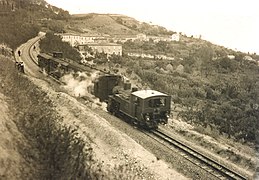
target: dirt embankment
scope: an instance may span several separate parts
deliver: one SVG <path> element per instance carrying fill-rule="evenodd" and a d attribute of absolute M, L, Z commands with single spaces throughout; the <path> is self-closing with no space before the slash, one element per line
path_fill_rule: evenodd
<path fill-rule="evenodd" d="M 8 104 L 8 98 L 1 93 L 0 94 L 0 115 L 1 113 L 0 120 L 0 140 L 1 138 L 0 145 L 0 179 L 19 179 L 32 178 L 32 174 L 34 173 L 32 166 L 33 166 L 32 162 L 28 162 L 25 153 L 20 152 L 21 148 L 24 149 L 29 147 L 29 143 L 27 140 L 19 130 L 14 122 L 13 114 L 9 108 L 10 104 Z"/>
<path fill-rule="evenodd" d="M 31 152 L 33 152 L 33 148 L 31 148 L 30 142 L 24 135 L 20 130 L 16 123 L 16 115 L 19 110 L 18 108 L 14 108 L 14 106 L 12 103 L 12 97 L 7 96 L 12 89 L 7 89 L 9 85 L 6 80 L 9 76 L 6 75 L 6 72 L 10 72 L 13 67 L 14 63 L 12 62 L 10 58 L 6 57 L 0 55 L 0 179 L 32 179 L 36 175 L 35 167 L 37 166 L 31 158 L 31 154 L 26 150 L 31 149 Z M 6 63 L 9 64 L 6 67 Z"/>

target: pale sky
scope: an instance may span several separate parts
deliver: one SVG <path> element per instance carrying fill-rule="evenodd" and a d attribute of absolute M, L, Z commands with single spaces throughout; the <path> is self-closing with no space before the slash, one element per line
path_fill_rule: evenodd
<path fill-rule="evenodd" d="M 148 22 L 152 22 L 153 24 L 160 25 L 170 30 L 184 33 L 188 35 L 202 35 L 202 38 L 216 44 L 222 45 L 229 48 L 251 53 L 255 52 L 259 55 L 259 1 L 255 0 L 119 0 L 45 0 L 50 4 L 68 11 L 72 14 L 93 13 L 99 13 L 122 14 L 132 17 L 140 21 Z"/>

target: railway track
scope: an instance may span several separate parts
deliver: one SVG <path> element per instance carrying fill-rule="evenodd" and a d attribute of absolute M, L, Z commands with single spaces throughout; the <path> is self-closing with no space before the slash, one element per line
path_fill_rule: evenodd
<path fill-rule="evenodd" d="M 149 132 L 144 132 L 145 134 L 174 151 L 176 151 L 183 157 L 189 161 L 207 172 L 215 177 L 219 179 L 227 179 L 242 180 L 249 179 L 245 177 L 223 165 L 210 158 L 199 152 L 179 141 L 171 137 L 165 132 L 161 131 L 163 130 L 157 129 L 159 130 L 153 130 Z"/>

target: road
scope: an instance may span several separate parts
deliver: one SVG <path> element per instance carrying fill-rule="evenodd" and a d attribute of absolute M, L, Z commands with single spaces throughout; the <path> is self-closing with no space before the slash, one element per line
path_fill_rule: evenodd
<path fill-rule="evenodd" d="M 35 61 L 32 61 L 32 59 L 30 55 L 31 54 L 30 51 L 34 51 L 36 52 L 32 52 L 32 56 L 36 59 L 37 54 L 36 50 L 33 49 L 34 44 L 35 44 L 46 34 L 42 33 L 38 33 L 40 34 L 36 37 L 32 39 L 31 39 L 25 43 L 20 46 L 15 52 L 15 57 L 16 61 L 23 61 L 24 65 L 25 74 L 26 74 L 33 77 L 40 78 L 44 76 L 40 71 L 39 73 L 39 68 Z M 21 56 L 19 57 L 18 53 L 19 49 L 21 52 Z"/>

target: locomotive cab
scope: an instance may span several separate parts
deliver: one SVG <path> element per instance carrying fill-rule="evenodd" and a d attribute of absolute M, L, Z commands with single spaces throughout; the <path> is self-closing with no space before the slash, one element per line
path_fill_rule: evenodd
<path fill-rule="evenodd" d="M 171 96 L 154 90 L 138 90 L 135 88 L 131 88 L 131 85 L 129 81 L 125 82 L 123 78 L 119 75 L 112 75 L 108 75 L 100 76 L 94 83 L 94 95 L 100 99 L 100 101 L 104 101 L 107 102 L 107 111 L 115 115 L 122 116 L 138 125 L 147 129 L 156 129 L 159 124 L 167 124 L 170 112 L 171 100 Z"/>
<path fill-rule="evenodd" d="M 135 124 L 137 124 L 145 128 L 150 129 L 156 129 L 159 124 L 163 124 L 167 123 L 170 112 L 171 97 L 170 96 L 157 91 L 151 90 L 142 90 L 138 91 L 132 92 L 129 95 L 121 93 L 122 94 L 117 94 L 110 96 L 108 101 L 107 110 L 115 114 L 121 114 L 125 115 L 133 120 Z"/>
<path fill-rule="evenodd" d="M 146 124 L 147 127 L 153 128 L 157 128 L 158 124 L 165 124 L 168 122 L 168 118 L 170 114 L 171 97 L 170 96 L 160 92 L 152 90 L 140 90 L 142 91 L 137 91 L 132 93 L 132 101 L 135 103 L 132 103 L 132 114 L 142 124 Z"/>

